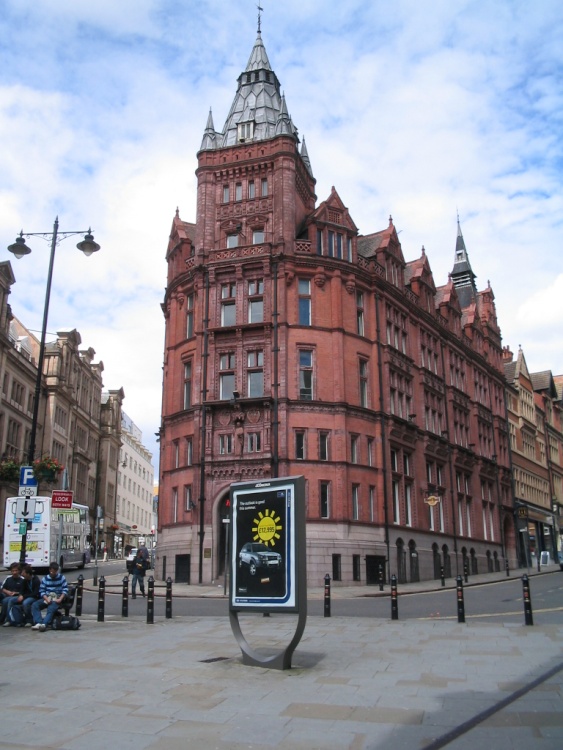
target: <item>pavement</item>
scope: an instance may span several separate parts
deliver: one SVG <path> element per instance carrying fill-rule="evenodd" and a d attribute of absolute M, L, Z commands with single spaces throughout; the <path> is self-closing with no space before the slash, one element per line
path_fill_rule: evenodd
<path fill-rule="evenodd" d="M 117 750 L 212 750 L 271 750 L 401 750 L 474 749 L 479 746 L 503 750 L 563 748 L 563 624 L 549 625 L 500 624 L 495 622 L 418 619 L 396 621 L 353 617 L 309 617 L 289 671 L 244 666 L 227 617 L 156 617 L 153 625 L 138 617 L 107 617 L 99 624 L 95 615 L 84 614 L 80 631 L 38 633 L 26 628 L 0 628 L 2 676 L 1 684 L 2 722 L 0 749 Z M 294 632 L 296 616 L 243 614 L 239 618 L 248 643 L 265 653 L 288 644 Z M 203 587 L 174 584 L 174 595 L 223 596 L 223 584 Z M 379 594 L 370 587 L 333 587 L 333 597 Z M 399 587 L 401 592 L 436 589 L 436 581 Z M 563 575 L 556 565 L 540 572 L 552 576 L 555 585 L 563 586 Z M 501 574 L 470 577 L 470 585 L 501 580 Z M 313 589 L 309 598 L 323 596 L 324 589 Z"/>

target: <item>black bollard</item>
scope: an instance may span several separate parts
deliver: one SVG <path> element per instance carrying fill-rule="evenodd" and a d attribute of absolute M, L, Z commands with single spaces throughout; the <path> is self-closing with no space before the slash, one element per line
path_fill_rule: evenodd
<path fill-rule="evenodd" d="M 391 620 L 399 620 L 398 613 L 397 585 L 397 577 L 393 574 L 391 577 Z"/>
<path fill-rule="evenodd" d="M 509 563 L 508 558 L 506 558 L 505 563 L 506 572 L 506 576 L 509 577 L 510 575 Z"/>
<path fill-rule="evenodd" d="M 147 624 L 154 624 L 154 579 L 151 575 L 148 580 L 147 606 Z"/>
<path fill-rule="evenodd" d="M 97 622 L 104 622 L 105 595 L 105 577 L 102 575 L 99 580 L 98 608 Z"/>
<path fill-rule="evenodd" d="M 83 591 L 83 587 L 84 577 L 81 573 L 77 578 L 76 599 L 75 612 L 76 616 L 82 616 Z"/>
<path fill-rule="evenodd" d="M 380 564 L 379 569 L 379 590 L 382 591 L 384 590 L 384 579 L 383 568 Z"/>
<path fill-rule="evenodd" d="M 129 579 L 127 575 L 123 577 L 122 588 L 122 617 L 128 617 L 128 585 Z"/>
<path fill-rule="evenodd" d="M 465 562 L 464 567 L 464 576 L 465 582 L 467 585 L 468 581 L 469 571 L 469 567 L 467 562 Z"/>
<path fill-rule="evenodd" d="M 331 617 L 331 600 L 330 585 L 331 579 L 329 574 L 327 573 L 324 579 L 325 583 L 324 594 L 324 617 Z"/>
<path fill-rule="evenodd" d="M 533 627 L 533 615 L 532 610 L 530 588 L 528 576 L 525 573 L 522 577 L 523 591 L 523 596 L 525 619 L 525 624 Z"/>
<path fill-rule="evenodd" d="M 165 615 L 166 619 L 172 619 L 172 580 L 169 576 L 166 581 L 166 598 Z"/>
<path fill-rule="evenodd" d="M 458 623 L 465 623 L 465 611 L 464 602 L 463 581 L 461 575 L 458 575 L 456 581 L 457 579 L 457 601 Z"/>
<path fill-rule="evenodd" d="M 441 582 L 441 586 L 444 587 L 445 587 L 445 577 L 444 568 L 442 565 L 440 571 Z"/>

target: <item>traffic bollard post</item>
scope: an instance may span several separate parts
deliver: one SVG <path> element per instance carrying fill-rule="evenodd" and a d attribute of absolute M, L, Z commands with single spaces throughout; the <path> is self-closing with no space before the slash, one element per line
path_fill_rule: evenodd
<path fill-rule="evenodd" d="M 380 564 L 379 569 L 379 590 L 382 591 L 384 590 L 384 579 L 383 568 Z"/>
<path fill-rule="evenodd" d="M 522 577 L 523 591 L 523 596 L 525 619 L 525 624 L 533 627 L 533 617 L 531 601 L 531 597 L 529 581 L 528 577 L 525 573 Z"/>
<path fill-rule="evenodd" d="M 463 581 L 462 576 L 458 574 L 457 579 L 457 603 L 458 623 L 465 623 L 465 611 L 464 602 Z"/>
<path fill-rule="evenodd" d="M 105 598 L 105 577 L 102 575 L 99 580 L 98 605 L 97 622 L 104 622 Z"/>
<path fill-rule="evenodd" d="M 151 575 L 148 580 L 147 605 L 147 624 L 154 624 L 154 579 Z"/>
<path fill-rule="evenodd" d="M 324 617 L 331 617 L 331 600 L 330 585 L 331 579 L 329 574 L 327 573 L 324 579 L 325 583 L 324 594 Z"/>
<path fill-rule="evenodd" d="M 444 568 L 442 565 L 440 571 L 441 582 L 441 586 L 444 587 L 445 587 L 445 575 Z"/>
<path fill-rule="evenodd" d="M 509 562 L 508 558 L 506 558 L 505 563 L 506 572 L 506 576 L 509 577 L 510 575 Z"/>
<path fill-rule="evenodd" d="M 165 615 L 166 619 L 172 619 L 172 580 L 169 576 L 166 581 L 166 600 Z"/>
<path fill-rule="evenodd" d="M 466 584 L 468 583 L 469 569 L 468 563 L 466 561 L 464 564 L 464 579 Z"/>
<path fill-rule="evenodd" d="M 83 591 L 83 587 L 84 577 L 81 573 L 77 578 L 76 599 L 75 612 L 76 616 L 82 616 Z"/>
<path fill-rule="evenodd" d="M 128 585 L 129 579 L 127 575 L 123 577 L 122 588 L 122 617 L 128 617 Z"/>
<path fill-rule="evenodd" d="M 397 577 L 393 574 L 391 577 L 391 620 L 399 620 L 398 614 L 397 581 Z"/>

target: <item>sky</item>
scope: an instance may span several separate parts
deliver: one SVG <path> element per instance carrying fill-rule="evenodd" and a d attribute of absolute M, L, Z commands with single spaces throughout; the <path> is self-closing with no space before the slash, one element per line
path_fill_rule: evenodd
<path fill-rule="evenodd" d="M 289 113 L 306 143 L 321 202 L 334 185 L 362 235 L 385 228 L 391 214 L 407 261 L 417 259 L 424 245 L 437 285 L 445 284 L 454 261 L 458 216 L 479 290 L 491 283 L 504 343 L 516 353 L 521 344 L 529 369 L 563 374 L 563 17 L 560 0 L 469 0 L 397 1 L 262 0 L 262 36 L 271 64 L 285 92 Z M 93 348 L 104 367 L 104 388 L 125 390 L 124 410 L 140 429 L 157 467 L 161 399 L 164 323 L 161 307 L 166 281 L 165 251 L 176 207 L 185 221 L 196 221 L 196 157 L 211 106 L 216 129 L 221 131 L 257 35 L 257 0 L 0 0 L 0 246 L 6 248 L 20 232 L 51 232 L 56 215 L 61 233 L 91 229 L 102 250 L 86 259 L 75 247 L 81 236 L 62 240 L 56 252 L 47 340 L 54 340 L 57 331 L 79 330 L 83 349 Z M 10 260 L 16 279 L 10 298 L 13 313 L 30 329 L 40 332 L 50 244 L 35 236 L 27 240 L 34 253 L 18 262 L 7 250 L 0 250 L 0 260 Z"/>

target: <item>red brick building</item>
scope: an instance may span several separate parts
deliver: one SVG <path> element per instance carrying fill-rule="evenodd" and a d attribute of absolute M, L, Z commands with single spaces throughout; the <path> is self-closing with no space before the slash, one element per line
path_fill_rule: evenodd
<path fill-rule="evenodd" d="M 452 274 L 444 286 L 436 287 L 424 248 L 417 259 L 406 263 L 392 218 L 383 230 L 360 237 L 352 216 L 335 189 L 317 206 L 313 174 L 304 139 L 300 141 L 259 33 L 222 132 L 216 131 L 210 114 L 198 156 L 196 225 L 174 218 L 167 252 L 168 281 L 163 308 L 166 319 L 159 503 L 159 572 L 183 580 L 208 582 L 219 578 L 225 569 L 229 485 L 235 481 L 302 474 L 306 477 L 309 581 L 319 586 L 327 571 L 335 581 L 376 583 L 381 570 L 404 581 L 463 572 L 464 561 L 474 573 L 501 567 L 506 554 L 514 561 L 514 536 L 500 332 L 491 288 L 478 292 L 459 226 Z"/>

